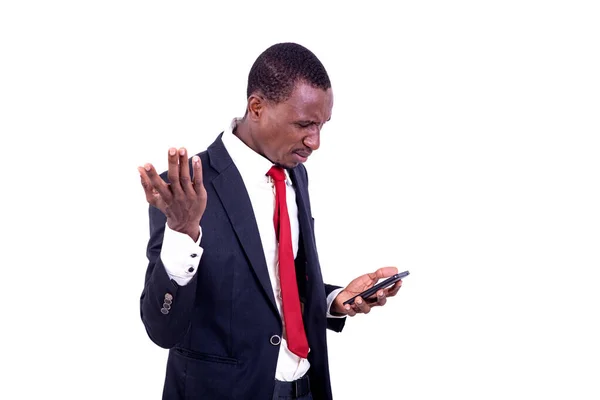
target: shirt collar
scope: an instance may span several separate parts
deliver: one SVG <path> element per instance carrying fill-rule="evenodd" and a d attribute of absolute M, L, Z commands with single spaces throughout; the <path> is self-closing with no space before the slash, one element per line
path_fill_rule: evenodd
<path fill-rule="evenodd" d="M 274 164 L 266 158 L 259 154 L 249 147 L 233 133 L 237 125 L 241 120 L 241 118 L 234 118 L 228 127 L 224 131 L 222 138 L 223 143 L 226 149 L 244 180 L 257 181 L 265 182 L 269 179 L 266 174 Z M 289 187 L 292 185 L 288 170 L 284 169 L 286 176 L 286 183 Z"/>

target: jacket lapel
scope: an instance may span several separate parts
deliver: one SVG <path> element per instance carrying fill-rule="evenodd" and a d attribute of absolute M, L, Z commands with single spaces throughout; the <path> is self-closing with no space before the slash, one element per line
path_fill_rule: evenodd
<path fill-rule="evenodd" d="M 216 192 L 234 229 L 237 237 L 250 263 L 266 297 L 268 298 L 275 313 L 279 315 L 276 305 L 264 255 L 263 248 L 251 203 L 242 178 L 222 143 L 221 136 L 208 148 L 209 160 L 211 165 L 219 174 L 212 182 Z"/>

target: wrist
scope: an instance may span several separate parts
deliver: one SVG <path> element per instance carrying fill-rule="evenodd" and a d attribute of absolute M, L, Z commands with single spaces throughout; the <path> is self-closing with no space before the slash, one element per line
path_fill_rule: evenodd
<path fill-rule="evenodd" d="M 186 234 L 191 237 L 195 243 L 198 239 L 200 235 L 200 230 L 199 223 L 193 224 L 192 225 L 178 226 L 177 224 L 173 224 L 168 221 L 167 222 L 169 228 L 180 233 Z"/>
<path fill-rule="evenodd" d="M 333 302 L 329 311 L 331 315 L 336 316 L 344 316 L 348 313 L 347 312 L 344 307 L 341 300 L 338 300 L 339 295 Z"/>
<path fill-rule="evenodd" d="M 195 243 L 198 239 L 200 235 L 200 230 L 198 222 L 197 224 L 186 227 L 184 231 L 181 233 L 184 233 L 190 236 Z"/>

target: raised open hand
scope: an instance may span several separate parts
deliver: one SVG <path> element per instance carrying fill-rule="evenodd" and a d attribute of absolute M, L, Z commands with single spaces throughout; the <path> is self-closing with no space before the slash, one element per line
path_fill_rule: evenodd
<path fill-rule="evenodd" d="M 201 162 L 198 156 L 192 157 L 193 179 L 191 176 L 186 148 L 175 149 L 170 147 L 168 155 L 168 184 L 163 180 L 150 163 L 138 168 L 141 179 L 141 183 L 144 189 L 148 203 L 159 209 L 166 215 L 169 228 L 179 232 L 188 234 L 195 242 L 198 238 L 200 233 L 199 227 L 200 221 L 206 207 L 207 195 L 204 187 Z"/>

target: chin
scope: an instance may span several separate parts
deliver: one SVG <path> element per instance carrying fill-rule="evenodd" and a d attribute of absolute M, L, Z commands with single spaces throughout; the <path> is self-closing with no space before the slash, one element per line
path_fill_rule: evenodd
<path fill-rule="evenodd" d="M 285 162 L 283 163 L 279 163 L 275 164 L 283 168 L 288 169 L 292 169 L 296 167 L 296 166 L 300 164 L 299 162 Z"/>
<path fill-rule="evenodd" d="M 288 169 L 292 169 L 299 165 L 301 163 L 300 161 L 293 158 L 286 158 L 288 159 L 284 159 L 277 162 L 275 162 L 275 165 Z"/>

